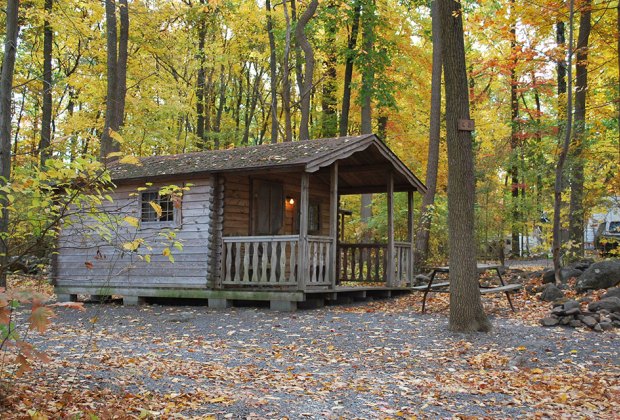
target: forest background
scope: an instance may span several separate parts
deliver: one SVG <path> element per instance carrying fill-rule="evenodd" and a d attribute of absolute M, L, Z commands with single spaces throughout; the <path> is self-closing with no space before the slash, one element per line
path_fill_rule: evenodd
<path fill-rule="evenodd" d="M 18 218 L 9 223 L 22 223 L 19 232 L 50 235 L 45 228 L 41 187 L 55 177 L 74 184 L 84 174 L 97 173 L 85 163 L 111 152 L 138 156 L 179 153 L 372 132 L 377 133 L 423 181 L 430 163 L 437 160 L 436 197 L 427 216 L 416 219 L 431 220 L 428 249 L 421 252 L 428 261 L 445 260 L 447 252 L 447 166 L 445 135 L 441 130 L 438 153 L 433 153 L 429 136 L 433 50 L 430 2 L 409 0 L 283 0 L 142 0 L 138 1 L 32 0 L 19 2 L 16 60 L 11 92 L 9 153 L 11 161 L 10 185 L 2 188 L 14 210 L 31 208 L 34 219 Z M 620 87 L 618 44 L 620 5 L 613 1 L 578 0 L 574 2 L 574 45 L 569 42 L 569 3 L 558 1 L 462 1 L 471 109 L 476 128 L 474 135 L 477 191 L 477 246 L 484 254 L 492 243 L 511 237 L 513 254 L 550 253 L 555 169 L 566 125 L 567 63 L 574 63 L 575 121 L 564 179 L 563 224 L 582 224 L 604 197 L 620 195 L 619 93 Z M 347 235 L 381 238 L 386 235 L 382 195 L 374 195 L 372 215 L 366 213 L 364 199 L 347 199 L 344 206 L 355 210 L 353 221 L 366 220 Z M 525 239 L 539 228 L 547 241 L 536 250 Z M 406 229 L 406 200 L 397 198 L 396 205 L 402 209 L 396 228 Z M 6 43 L 9 10 L 0 15 L 0 38 Z M 565 249 L 580 252 L 580 243 L 564 240 Z"/>

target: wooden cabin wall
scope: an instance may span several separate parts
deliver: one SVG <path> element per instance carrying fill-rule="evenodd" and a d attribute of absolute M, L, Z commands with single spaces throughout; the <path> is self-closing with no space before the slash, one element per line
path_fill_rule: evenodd
<path fill-rule="evenodd" d="M 84 226 L 94 221 L 86 220 L 63 228 L 60 235 L 55 279 L 57 286 L 118 287 L 149 287 L 204 288 L 207 283 L 207 278 L 215 275 L 213 264 L 209 263 L 212 250 L 210 246 L 212 225 L 211 220 L 213 204 L 214 178 L 191 180 L 191 187 L 183 196 L 180 211 L 180 219 L 176 226 L 176 238 L 184 245 L 182 250 L 171 248 L 175 264 L 171 263 L 162 253 L 167 244 L 160 235 L 161 227 L 160 223 L 143 224 L 139 230 L 124 222 L 120 226 L 110 222 L 111 236 L 116 244 L 112 245 L 98 237 L 90 236 Z M 140 203 L 139 194 L 134 194 L 138 185 L 119 186 L 113 195 L 114 203 L 104 203 L 102 209 L 109 213 L 140 218 Z M 146 241 L 135 253 L 122 250 L 122 243 L 137 238 L 142 238 Z M 151 253 L 150 264 L 139 257 Z M 147 251 L 147 244 L 154 249 Z M 106 294 L 104 288 L 101 294 Z"/>
<path fill-rule="evenodd" d="M 293 206 L 286 204 L 284 208 L 284 218 L 282 228 L 278 231 L 278 235 L 298 234 L 298 230 L 296 226 L 300 199 L 301 173 L 274 173 L 249 176 L 245 175 L 233 175 L 229 174 L 224 176 L 224 203 L 223 236 L 252 236 L 252 211 L 254 203 L 250 200 L 251 182 L 260 180 L 283 183 L 283 197 L 292 197 L 296 200 Z M 322 181 L 317 177 L 310 175 L 310 202 L 318 202 L 320 211 L 320 230 L 316 235 L 329 236 L 330 198 L 330 186 Z"/>

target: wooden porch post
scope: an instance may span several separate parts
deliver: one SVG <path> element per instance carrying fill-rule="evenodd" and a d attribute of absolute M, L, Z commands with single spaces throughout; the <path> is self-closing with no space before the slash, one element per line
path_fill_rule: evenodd
<path fill-rule="evenodd" d="M 337 251 L 338 235 L 338 198 L 339 200 L 338 191 L 338 163 L 337 161 L 330 167 L 330 236 L 332 243 L 331 254 L 330 258 L 331 262 L 329 269 L 331 284 L 331 288 L 335 289 L 338 274 L 338 255 Z"/>
<path fill-rule="evenodd" d="M 392 171 L 388 172 L 387 193 L 388 221 L 388 229 L 387 236 L 388 234 L 387 255 L 387 263 L 386 267 L 387 273 L 387 286 L 394 286 L 394 273 L 395 269 L 394 264 L 394 210 L 393 200 L 394 190 L 394 179 Z"/>
<path fill-rule="evenodd" d="M 308 263 L 309 259 L 308 250 L 308 219 L 309 197 L 309 174 L 303 171 L 301 178 L 300 207 L 299 244 L 298 267 L 297 273 L 298 277 L 298 290 L 305 290 L 306 277 L 308 276 Z"/>
<path fill-rule="evenodd" d="M 414 191 L 408 191 L 408 235 L 407 239 L 410 245 L 410 251 L 408 261 L 408 267 L 407 272 L 410 278 L 409 279 L 410 283 L 412 281 L 413 271 L 415 266 L 414 255 Z"/>

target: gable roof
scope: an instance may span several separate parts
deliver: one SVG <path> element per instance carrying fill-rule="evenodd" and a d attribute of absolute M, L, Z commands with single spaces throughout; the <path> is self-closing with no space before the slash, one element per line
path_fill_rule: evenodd
<path fill-rule="evenodd" d="M 426 187 L 388 147 L 374 134 L 367 135 L 320 139 L 305 141 L 290 142 L 229 149 L 206 151 L 172 155 L 141 157 L 139 165 L 112 163 L 109 168 L 114 182 L 123 182 L 149 180 L 160 178 L 176 178 L 182 176 L 219 173 L 281 169 L 294 169 L 315 172 L 339 160 L 344 160 L 359 152 L 372 153 L 385 164 L 389 164 L 402 179 L 401 184 L 409 184 L 409 188 L 401 186 L 400 190 L 412 190 L 425 191 Z"/>

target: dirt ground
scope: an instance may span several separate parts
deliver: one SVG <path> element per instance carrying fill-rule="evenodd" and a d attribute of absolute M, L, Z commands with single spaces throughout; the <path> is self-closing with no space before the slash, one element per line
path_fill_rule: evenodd
<path fill-rule="evenodd" d="M 254 307 L 213 310 L 201 305 L 148 305 L 128 308 L 117 304 L 85 304 L 85 312 L 60 308 L 51 328 L 43 336 L 30 332 L 27 338 L 51 358 L 20 377 L 6 376 L 1 418 L 353 418 L 510 418 L 515 417 L 616 419 L 620 408 L 620 335 L 617 330 L 599 333 L 588 330 L 540 327 L 538 321 L 550 308 L 525 291 L 514 296 L 517 312 L 512 314 L 504 296 L 483 296 L 483 301 L 494 327 L 491 333 L 455 334 L 447 330 L 448 301 L 446 295 L 430 295 L 427 314 L 420 314 L 421 293 L 396 298 L 287 313 L 279 313 Z M 10 369 L 11 356 L 3 355 L 3 370 Z M 524 273 L 514 272 L 512 280 L 523 281 Z"/>

